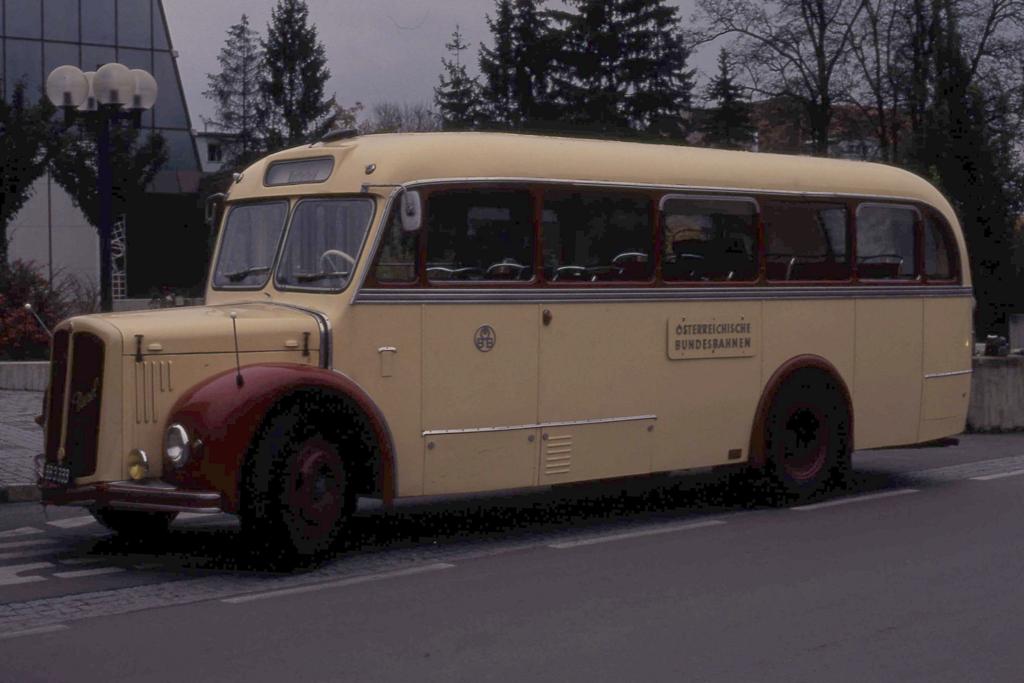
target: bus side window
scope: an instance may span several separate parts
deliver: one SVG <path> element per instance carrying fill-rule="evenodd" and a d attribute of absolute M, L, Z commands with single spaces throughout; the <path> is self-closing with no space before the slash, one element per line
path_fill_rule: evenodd
<path fill-rule="evenodd" d="M 419 275 L 417 257 L 419 235 L 423 231 L 407 232 L 402 229 L 400 202 L 396 202 L 391 212 L 378 249 L 374 277 L 378 283 L 411 283 L 417 281 Z"/>
<path fill-rule="evenodd" d="M 528 191 L 508 191 L 481 189 L 434 192 L 429 196 L 426 209 L 427 251 L 426 275 L 431 282 L 464 281 L 532 281 L 534 272 L 534 237 L 531 196 Z"/>
<path fill-rule="evenodd" d="M 926 218 L 925 223 L 924 240 L 925 275 L 930 279 L 939 280 L 950 280 L 955 277 L 952 256 L 952 249 L 949 238 L 949 231 L 944 228 L 945 221 L 929 213 Z"/>
<path fill-rule="evenodd" d="M 773 281 L 826 281 L 847 280 L 852 276 L 847 251 L 847 210 L 843 205 L 818 203 L 770 201 L 764 205 L 767 279 Z"/>
<path fill-rule="evenodd" d="M 557 191 L 544 192 L 543 231 L 544 272 L 547 280 L 553 282 L 650 281 L 653 275 L 653 239 L 649 198 L 635 194 L 589 191 Z"/>
<path fill-rule="evenodd" d="M 663 235 L 662 276 L 665 281 L 751 281 L 757 279 L 757 205 L 752 201 L 740 199 L 719 199 L 676 197 L 666 197 L 663 201 L 662 215 Z"/>
<path fill-rule="evenodd" d="M 916 277 L 915 240 L 917 213 L 913 207 L 875 204 L 863 204 L 857 210 L 857 251 L 858 271 L 860 279 L 912 279 Z"/>

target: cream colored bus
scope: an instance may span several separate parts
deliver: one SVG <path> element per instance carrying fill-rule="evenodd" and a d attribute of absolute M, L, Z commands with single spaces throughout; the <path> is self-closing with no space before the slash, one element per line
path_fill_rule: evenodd
<path fill-rule="evenodd" d="M 286 550 L 313 554 L 331 546 L 359 495 L 384 499 L 545 486 L 695 468 L 734 466 L 755 471 L 787 498 L 816 495 L 843 477 L 853 449 L 913 444 L 959 433 L 964 427 L 970 385 L 972 293 L 964 241 L 951 206 L 930 184 L 902 170 L 866 163 L 625 143 L 497 134 L 451 133 L 335 137 L 267 157 L 238 175 L 228 195 L 203 307 L 80 317 L 64 322 L 55 333 L 40 482 L 45 503 L 85 505 L 114 530 L 156 532 L 182 510 L 239 513 L 245 530 Z"/>

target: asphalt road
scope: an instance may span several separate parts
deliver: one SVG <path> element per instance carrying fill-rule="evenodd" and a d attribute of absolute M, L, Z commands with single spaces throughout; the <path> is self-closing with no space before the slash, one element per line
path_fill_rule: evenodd
<path fill-rule="evenodd" d="M 857 453 L 853 490 L 799 509 L 751 509 L 735 501 L 722 479 L 708 475 L 485 497 L 419 501 L 387 514 L 369 505 L 361 508 L 346 547 L 322 567 L 277 575 L 241 553 L 234 522 L 225 516 L 185 518 L 161 541 L 127 546 L 74 509 L 52 512 L 48 520 L 37 504 L 0 505 L 0 681 L 182 680 L 395 681 L 636 681 L 1024 681 L 1024 543 L 1019 532 L 1024 514 L 1024 435 L 966 437 L 954 448 Z"/>

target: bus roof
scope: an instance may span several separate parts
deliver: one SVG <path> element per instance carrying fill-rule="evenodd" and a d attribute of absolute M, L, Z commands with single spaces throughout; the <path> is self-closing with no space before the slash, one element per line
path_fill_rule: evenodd
<path fill-rule="evenodd" d="M 388 196 L 396 185 L 432 180 L 489 179 L 555 180 L 649 186 L 901 198 L 921 201 L 937 207 L 955 224 L 952 207 L 928 181 L 902 169 L 881 164 L 803 156 L 719 150 L 664 144 L 637 143 L 517 134 L 460 132 L 456 133 L 416 133 L 368 135 L 289 149 L 269 156 L 253 164 L 231 190 L 231 199 L 314 194 L 357 193 L 367 184 L 371 193 Z M 326 182 L 266 187 L 263 183 L 266 166 L 274 161 L 334 156 L 335 170 Z"/>

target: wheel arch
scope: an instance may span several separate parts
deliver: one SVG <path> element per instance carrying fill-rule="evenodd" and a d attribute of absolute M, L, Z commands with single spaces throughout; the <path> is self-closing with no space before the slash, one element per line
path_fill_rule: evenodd
<path fill-rule="evenodd" d="M 847 384 L 835 366 L 823 357 L 811 354 L 804 354 L 789 359 L 777 368 L 766 383 L 758 403 L 752 427 L 750 442 L 750 465 L 760 470 L 765 464 L 765 451 L 764 444 L 765 424 L 773 402 L 779 391 L 796 372 L 808 369 L 822 373 L 834 382 L 839 389 L 845 404 L 848 421 L 849 443 L 851 452 L 853 450 L 854 418 L 852 395 Z"/>
<path fill-rule="evenodd" d="M 179 470 L 164 470 L 164 479 L 184 488 L 211 488 L 223 494 L 225 511 L 238 512 L 241 508 L 242 485 L 248 459 L 269 418 L 300 401 L 312 399 L 317 407 L 343 409 L 349 419 L 338 421 L 330 431 L 343 435 L 345 426 L 356 425 L 365 442 L 365 456 L 356 464 L 360 493 L 380 496 L 387 505 L 391 503 L 397 489 L 393 438 L 383 414 L 367 393 L 351 378 L 338 372 L 299 364 L 260 364 L 242 367 L 243 384 L 238 385 L 234 369 L 210 377 L 186 392 L 176 403 L 169 414 L 168 423 L 177 422 L 183 424 L 201 445 L 186 465 Z"/>

